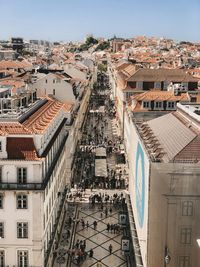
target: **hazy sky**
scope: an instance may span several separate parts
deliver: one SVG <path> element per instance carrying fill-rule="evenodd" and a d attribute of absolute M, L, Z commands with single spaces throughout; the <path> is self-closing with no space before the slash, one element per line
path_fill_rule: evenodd
<path fill-rule="evenodd" d="M 7 39 L 12 36 L 17 37 L 23 37 L 26 39 L 43 39 L 52 41 L 59 40 L 67 41 L 72 40 L 81 40 L 88 34 L 92 34 L 97 37 L 113 37 L 114 33 L 118 37 L 131 37 L 140 35 L 164 37 L 172 38 L 178 40 L 200 41 L 200 0 L 0 0 L 0 39 Z"/>

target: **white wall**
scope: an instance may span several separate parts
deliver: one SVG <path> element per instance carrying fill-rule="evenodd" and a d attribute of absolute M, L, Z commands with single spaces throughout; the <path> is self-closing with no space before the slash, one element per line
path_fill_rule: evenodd
<path fill-rule="evenodd" d="M 55 93 L 54 97 L 58 100 L 62 102 L 66 102 L 75 103 L 75 97 L 73 93 L 72 86 L 70 83 L 58 78 L 57 76 L 51 73 L 36 81 L 31 87 L 35 89 L 37 89 L 37 95 L 38 97 L 42 97 L 49 94 L 53 95 L 53 91 L 55 88 Z M 52 81 L 56 81 L 57 80 L 61 81 L 58 83 Z M 46 81 L 47 79 L 47 83 Z"/>
<path fill-rule="evenodd" d="M 149 184 L 149 171 L 150 167 L 149 160 L 142 143 L 137 134 L 137 132 L 131 120 L 130 119 L 129 128 L 127 124 L 129 119 L 126 119 L 125 130 L 126 146 L 128 158 L 130 172 L 129 179 L 129 188 L 132 206 L 134 216 L 135 220 L 138 237 L 141 251 L 144 267 L 148 266 L 147 265 L 147 249 L 148 227 L 148 218 Z"/>
<path fill-rule="evenodd" d="M 16 266 L 17 260 L 17 250 L 29 250 L 29 262 L 30 266 L 42 266 L 42 262 L 38 255 L 41 254 L 42 248 L 41 236 L 42 232 L 41 223 L 41 212 L 42 200 L 41 193 L 37 192 L 23 191 L 20 192 L 26 193 L 28 196 L 28 209 L 17 209 L 16 204 L 16 196 L 20 191 L 4 191 L 4 208 L 0 210 L 0 221 L 4 221 L 4 230 L 5 238 L 0 239 L 0 250 L 1 248 L 6 250 L 6 265 L 12 266 Z M 28 222 L 28 239 L 17 239 L 17 222 Z M 34 219 L 37 218 L 37 220 Z"/>
<path fill-rule="evenodd" d="M 5 160 L 7 161 L 0 160 L 0 166 L 2 166 L 2 181 L 5 183 L 9 182 L 12 183 L 16 183 L 17 181 L 17 168 L 23 167 L 27 168 L 27 182 L 29 183 L 33 183 L 37 182 L 39 183 L 41 182 L 42 164 L 41 166 L 42 162 L 41 161 L 37 163 L 37 162 L 32 161 L 18 160 Z"/>

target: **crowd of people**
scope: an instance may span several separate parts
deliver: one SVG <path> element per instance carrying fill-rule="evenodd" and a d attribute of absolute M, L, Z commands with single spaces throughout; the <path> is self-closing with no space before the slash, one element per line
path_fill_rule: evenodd
<path fill-rule="evenodd" d="M 114 106 L 114 102 L 110 100 L 110 93 L 108 88 L 106 94 L 102 96 L 102 91 L 103 91 L 102 87 L 97 85 L 93 92 L 93 96 L 90 101 L 88 109 L 88 113 L 86 121 L 84 126 L 82 138 L 78 146 L 75 159 L 75 164 L 74 174 L 72 180 L 72 187 L 76 186 L 79 188 L 94 188 L 117 189 L 126 189 L 127 185 L 126 178 L 126 173 L 123 172 L 117 173 L 115 168 L 111 167 L 107 164 L 107 176 L 97 177 L 95 175 L 95 154 L 96 148 L 100 147 L 104 147 L 106 150 L 106 158 L 112 157 L 112 155 L 116 156 L 120 154 L 120 146 L 123 142 L 122 138 L 118 136 L 113 137 L 111 126 L 111 119 L 115 117 L 116 111 Z M 99 84 L 105 83 L 102 81 L 108 78 L 101 76 L 100 79 Z M 102 104 L 102 98 L 103 100 L 103 107 Z M 100 97 L 100 100 L 97 98 Z"/>

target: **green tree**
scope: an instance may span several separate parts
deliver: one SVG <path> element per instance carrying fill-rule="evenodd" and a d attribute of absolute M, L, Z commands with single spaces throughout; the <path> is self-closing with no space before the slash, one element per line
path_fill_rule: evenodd
<path fill-rule="evenodd" d="M 99 43 L 97 42 L 99 41 L 92 36 L 88 36 L 90 37 L 87 37 L 85 44 L 89 46 L 92 45 Z"/>
<path fill-rule="evenodd" d="M 108 41 L 104 41 L 104 42 L 99 44 L 96 48 L 95 50 L 97 51 L 100 50 L 104 50 L 110 48 L 110 43 Z"/>

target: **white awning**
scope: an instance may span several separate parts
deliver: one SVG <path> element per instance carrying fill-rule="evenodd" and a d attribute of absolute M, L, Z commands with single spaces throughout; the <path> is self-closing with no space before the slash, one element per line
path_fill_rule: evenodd
<path fill-rule="evenodd" d="M 108 176 L 107 169 L 107 163 L 106 159 L 96 159 L 95 162 L 95 176 L 98 177 L 106 177 Z"/>
<path fill-rule="evenodd" d="M 95 149 L 95 155 L 97 158 L 100 157 L 106 157 L 106 149 L 103 147 L 99 147 Z"/>

